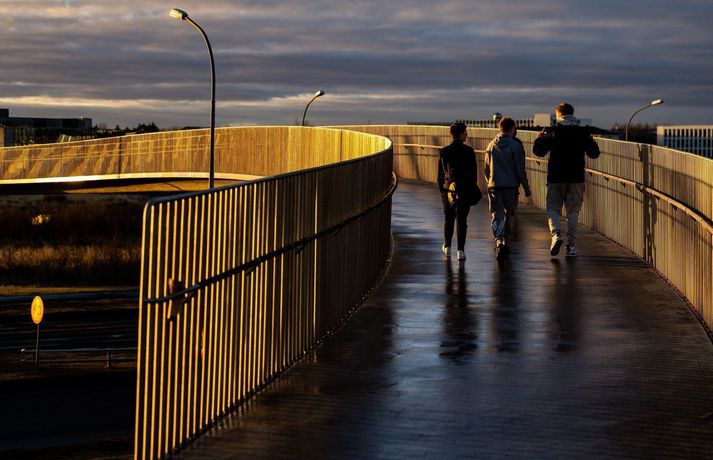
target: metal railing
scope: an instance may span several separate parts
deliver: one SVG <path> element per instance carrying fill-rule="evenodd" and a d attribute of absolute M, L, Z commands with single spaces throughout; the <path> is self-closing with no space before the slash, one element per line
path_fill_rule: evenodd
<path fill-rule="evenodd" d="M 713 328 L 713 226 L 710 219 L 713 214 L 713 160 L 662 147 L 597 138 L 602 155 L 596 160 L 587 159 L 587 169 L 584 204 L 580 216 L 580 223 L 588 226 L 634 252 L 654 268 L 676 289 L 682 294 L 709 329 Z M 349 126 L 344 128 L 386 136 L 394 142 L 394 168 L 400 178 L 435 182 L 437 175 L 437 147 L 451 142 L 448 127 L 408 126 L 371 126 Z M 517 136 L 523 141 L 528 158 L 527 167 L 530 184 L 533 191 L 532 202 L 536 207 L 545 208 L 547 160 L 532 156 L 532 145 L 537 133 L 521 131 Z M 481 154 L 497 133 L 495 129 L 469 128 L 469 143 Z M 478 178 L 481 188 L 486 186 L 481 173 Z M 482 172 L 482 155 L 478 155 L 479 165 Z"/>
<path fill-rule="evenodd" d="M 136 458 L 163 457 L 201 432 L 292 363 L 330 331 L 368 291 L 378 277 L 389 254 L 390 194 L 395 184 L 390 175 L 392 167 L 402 179 L 436 182 L 437 166 L 435 148 L 451 142 L 447 126 L 348 126 L 341 130 L 302 128 L 229 128 L 217 130 L 216 177 L 276 176 L 236 186 L 152 202 L 145 209 L 137 393 Z M 579 221 L 641 256 L 684 295 L 706 324 L 713 326 L 712 282 L 713 278 L 713 162 L 708 159 L 664 148 L 598 138 L 602 154 L 598 160 L 588 160 L 585 199 Z M 207 177 L 207 130 L 196 130 L 55 145 L 0 149 L 0 183 L 134 177 Z M 532 157 L 531 150 L 536 133 L 520 132 L 528 157 L 527 167 L 535 206 L 545 208 L 547 160 Z M 469 143 L 482 152 L 497 131 L 493 129 L 469 128 Z M 381 136 L 389 137 L 395 143 L 393 153 L 390 145 Z"/>
<path fill-rule="evenodd" d="M 104 363 L 106 368 L 112 368 L 112 363 L 127 362 L 136 362 L 136 348 L 73 348 L 71 349 L 54 349 L 40 350 L 38 364 L 67 363 Z M 20 351 L 20 363 L 35 363 L 35 349 L 22 348 Z M 128 357 L 125 355 L 135 355 Z"/>
<path fill-rule="evenodd" d="M 174 131 L 54 144 L 45 144 L 0 148 L 0 185 L 46 182 L 162 178 L 207 178 L 209 166 L 209 129 Z M 253 127 L 249 128 L 221 128 L 216 130 L 215 161 L 216 179 L 249 180 L 323 165 L 331 161 L 349 159 L 356 149 L 361 152 L 369 149 L 373 141 L 356 133 L 338 131 L 336 135 L 327 129 L 302 129 L 298 127 Z M 341 151 L 343 158 L 335 158 L 323 153 Z"/>
<path fill-rule="evenodd" d="M 307 128 L 303 132 L 288 128 L 299 136 L 293 139 L 278 136 L 252 153 L 259 159 L 271 155 L 277 164 L 292 164 L 298 171 L 218 189 L 149 201 L 144 213 L 135 449 L 136 458 L 163 458 L 201 433 L 300 358 L 341 322 L 379 280 L 390 253 L 391 196 L 395 188 L 391 143 L 385 138 L 361 133 Z M 280 141 L 292 143 L 293 150 L 280 145 Z M 280 158 L 297 153 L 297 158 Z"/>

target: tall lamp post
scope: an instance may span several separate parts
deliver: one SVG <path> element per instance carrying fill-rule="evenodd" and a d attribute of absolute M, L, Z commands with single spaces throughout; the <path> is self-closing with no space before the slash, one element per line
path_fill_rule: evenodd
<path fill-rule="evenodd" d="M 306 106 L 303 115 L 302 121 L 302 125 L 304 128 L 306 117 L 307 111 L 309 107 L 317 98 L 322 96 L 326 93 L 322 90 L 318 90 L 320 91 L 317 91 L 309 102 Z"/>
<path fill-rule="evenodd" d="M 662 99 L 657 99 L 642 107 L 637 110 L 633 113 L 626 126 L 625 131 L 625 141 L 628 141 L 628 136 L 630 125 L 634 117 L 640 112 L 650 107 L 651 107 L 665 103 Z"/>
<path fill-rule="evenodd" d="M 211 69 L 211 104 L 210 137 L 210 159 L 209 182 L 209 187 L 210 189 L 214 188 L 215 148 L 215 70 L 214 59 L 211 44 L 204 30 L 188 16 L 188 13 L 182 10 L 173 8 L 170 12 L 169 15 L 174 18 L 187 21 L 200 32 L 206 44 L 209 53 Z"/>

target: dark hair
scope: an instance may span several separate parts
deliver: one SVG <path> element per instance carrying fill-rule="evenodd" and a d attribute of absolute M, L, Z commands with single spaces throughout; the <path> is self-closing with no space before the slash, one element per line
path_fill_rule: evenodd
<path fill-rule="evenodd" d="M 500 131 L 504 133 L 509 131 L 515 127 L 516 125 L 515 121 L 511 118 L 509 117 L 505 117 L 500 120 L 499 125 Z"/>
<path fill-rule="evenodd" d="M 573 115 L 574 113 L 574 108 L 571 104 L 563 102 L 564 103 L 561 103 L 555 107 L 555 111 L 560 113 L 563 115 Z"/>
<path fill-rule="evenodd" d="M 465 124 L 461 122 L 455 122 L 457 123 L 453 123 L 450 127 L 450 131 L 451 135 L 454 139 L 458 138 L 462 134 L 467 131 L 467 128 Z"/>

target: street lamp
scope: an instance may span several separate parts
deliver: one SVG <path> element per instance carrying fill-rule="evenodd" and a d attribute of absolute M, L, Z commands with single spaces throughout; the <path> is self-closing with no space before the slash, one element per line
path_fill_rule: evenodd
<path fill-rule="evenodd" d="M 625 141 L 628 141 L 628 137 L 629 129 L 631 123 L 634 117 L 640 112 L 650 107 L 651 107 L 665 103 L 662 99 L 657 99 L 644 106 L 634 112 L 628 122 L 625 129 Z"/>
<path fill-rule="evenodd" d="M 200 32 L 206 44 L 209 53 L 211 69 L 211 103 L 210 148 L 210 160 L 209 183 L 209 187 L 210 189 L 214 188 L 214 178 L 215 156 L 214 152 L 215 146 L 215 68 L 213 54 L 210 42 L 204 30 L 188 16 L 188 13 L 182 10 L 173 8 L 170 12 L 169 15 L 174 18 L 187 21 Z"/>
<path fill-rule="evenodd" d="M 322 90 L 318 90 L 320 91 L 317 91 L 309 102 L 306 106 L 303 114 L 302 125 L 304 128 L 305 124 L 306 114 L 309 107 L 317 98 L 322 96 L 326 93 Z"/>

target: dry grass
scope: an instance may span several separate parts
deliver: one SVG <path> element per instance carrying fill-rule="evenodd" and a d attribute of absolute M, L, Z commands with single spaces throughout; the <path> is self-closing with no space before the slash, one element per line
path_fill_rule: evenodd
<path fill-rule="evenodd" d="M 142 206 L 140 202 L 119 199 L 109 196 L 101 198 L 84 196 L 76 197 L 53 196 L 42 199 L 14 197 L 4 197 L 0 204 L 0 285 L 84 286 L 91 285 L 114 286 L 135 286 L 139 283 L 141 218 Z"/>
<path fill-rule="evenodd" d="M 3 245 L 0 249 L 0 279 L 6 284 L 40 283 L 44 285 L 50 284 L 129 285 L 137 285 L 139 280 L 140 246 L 120 246 L 98 242 L 94 242 L 85 246 L 69 245 L 57 245 L 27 246 Z"/>

